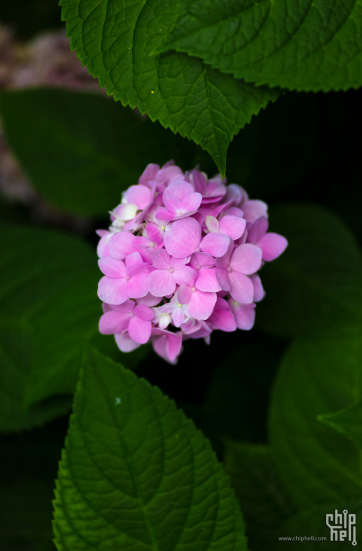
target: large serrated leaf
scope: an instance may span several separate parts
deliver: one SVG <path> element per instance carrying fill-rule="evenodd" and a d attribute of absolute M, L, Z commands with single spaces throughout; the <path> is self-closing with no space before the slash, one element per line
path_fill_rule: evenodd
<path fill-rule="evenodd" d="M 137 106 L 142 113 L 147 113 L 154 122 L 157 118 L 167 128 L 195 141 L 210 153 L 221 173 L 225 174 L 227 147 L 233 136 L 250 121 L 252 115 L 256 113 L 270 101 L 277 98 L 278 92 L 255 86 L 222 74 L 204 64 L 201 60 L 182 54 L 152 55 L 152 51 L 159 46 L 170 31 L 177 15 L 177 3 L 154 0 L 135 3 L 131 0 L 122 0 L 118 2 L 111 0 L 61 0 L 63 20 L 67 21 L 67 34 L 71 40 L 71 46 L 94 77 L 98 77 L 101 86 L 106 86 L 107 92 L 126 105 Z"/>
<path fill-rule="evenodd" d="M 246 549 L 242 516 L 228 480 L 208 441 L 160 390 L 90 349 L 85 356 L 80 384 L 77 391 L 65 449 L 62 456 L 56 490 L 54 530 L 58 551 L 122 549 L 136 551 L 232 551 L 241 551 Z"/>
<path fill-rule="evenodd" d="M 201 58 L 207 63 L 220 70 L 259 85 L 264 84 L 298 90 L 314 91 L 343 90 L 362 86 L 362 0 L 349 0 L 333 2 L 329 0 L 277 0 L 273 1 L 239 0 L 207 1 L 181 0 L 179 15 L 171 33 L 159 50 L 175 49 Z"/>

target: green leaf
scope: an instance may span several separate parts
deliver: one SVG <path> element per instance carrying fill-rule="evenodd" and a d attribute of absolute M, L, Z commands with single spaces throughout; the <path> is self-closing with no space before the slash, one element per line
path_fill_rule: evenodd
<path fill-rule="evenodd" d="M 361 401 L 337 412 L 317 416 L 318 420 L 328 426 L 329 426 L 345 436 L 355 443 L 359 450 L 362 450 L 362 403 Z"/>
<path fill-rule="evenodd" d="M 165 551 L 242 550 L 247 549 L 242 517 L 237 503 L 221 465 L 217 461 L 208 441 L 159 389 L 97 353 L 91 350 L 85 355 L 81 379 L 75 398 L 73 414 L 60 466 L 56 493 L 54 530 L 58 551 L 81 549 L 88 550 L 123 549 Z"/>
<path fill-rule="evenodd" d="M 250 121 L 251 116 L 267 105 L 269 100 L 276 100 L 278 92 L 256 87 L 221 73 L 204 64 L 201 60 L 182 54 L 152 55 L 152 51 L 159 46 L 170 31 L 177 14 L 177 2 L 158 0 L 130 4 L 125 0 L 116 3 L 111 0 L 61 0 L 63 20 L 67 21 L 67 35 L 71 40 L 71 48 L 76 50 L 81 61 L 88 66 L 89 71 L 114 98 L 133 108 L 137 106 L 143 114 L 147 112 L 152 121 L 158 120 L 166 127 L 194 141 L 209 152 L 221 173 L 225 173 L 227 147 L 233 136 Z"/>
<path fill-rule="evenodd" d="M 282 234 L 288 239 L 289 245 L 281 257 L 264 267 L 262 271 L 263 284 L 267 294 L 265 299 L 258 307 L 256 322 L 260 328 L 271 333 L 289 337 L 306 335 L 313 337 L 319 335 L 329 336 L 360 335 L 362 324 L 362 264 L 360 252 L 354 238 L 342 221 L 332 213 L 317 206 L 302 204 L 297 205 L 289 204 L 270 210 L 270 230 Z"/>
<path fill-rule="evenodd" d="M 266 84 L 290 89 L 312 91 L 344 90 L 362 86 L 362 0 L 347 0 L 343 2 L 331 2 L 327 0 L 306 1 L 296 0 L 282 0 L 258 2 L 254 0 L 224 0 L 220 2 L 200 0 L 180 0 L 180 11 L 171 34 L 156 51 L 175 49 L 201 58 L 208 64 L 224 72 L 260 85 Z"/>
<path fill-rule="evenodd" d="M 173 158 L 187 169 L 191 167 L 196 148 L 163 128 L 158 124 L 154 125 L 150 120 L 143 120 L 129 109 L 125 109 L 106 98 L 94 94 L 52 89 L 30 89 L 19 91 L 2 91 L 0 95 L 1 112 L 8 142 L 34 186 L 49 202 L 66 211 L 87 216 L 104 215 L 121 201 L 121 192 L 136 183 L 148 162 L 163 164 Z"/>
<path fill-rule="evenodd" d="M 341 501 L 360 498 L 362 483 L 360 452 L 348 439 L 318 421 L 316 417 L 340 410 L 359 400 L 362 390 L 360 385 L 362 364 L 362 340 L 358 337 L 313 341 L 296 340 L 285 355 L 273 391 L 271 407 L 270 435 L 273 454 L 279 474 L 296 506 L 300 509 L 334 501 Z"/>
<path fill-rule="evenodd" d="M 111 348 L 118 357 L 122 357 L 114 342 L 110 343 L 107 338 L 102 339 L 98 334 L 98 321 L 102 311 L 100 302 L 96 295 L 97 283 L 101 275 L 97 266 L 95 253 L 84 241 L 54 231 L 8 225 L 0 233 L 0 328 L 0 431 L 7 431 L 25 429 L 41 424 L 60 414 L 68 412 L 72 401 L 67 394 L 74 391 L 78 377 L 80 360 L 84 344 L 96 340 L 98 348 L 107 350 Z"/>
<path fill-rule="evenodd" d="M 292 510 L 287 498 L 283 487 L 275 470 L 272 456 L 268 447 L 260 445 L 254 445 L 227 440 L 225 459 L 225 468 L 243 511 L 246 525 L 246 534 L 252 551 L 263 551 L 272 547 L 275 534 L 281 524 L 286 521 Z"/>

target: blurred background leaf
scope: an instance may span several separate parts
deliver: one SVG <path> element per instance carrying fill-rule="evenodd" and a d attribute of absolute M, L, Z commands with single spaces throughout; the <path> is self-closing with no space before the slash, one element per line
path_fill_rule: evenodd
<path fill-rule="evenodd" d="M 144 120 L 131 110 L 95 94 L 53 89 L 29 89 L 24 91 L 0 92 L 0 107 L 7 140 L 35 188 L 52 204 L 67 212 L 90 216 L 100 216 L 117 206 L 121 200 L 121 192 L 137 182 L 146 165 L 157 160 L 161 165 L 173 158 L 183 167 L 189 166 L 196 148 L 187 143 L 180 148 L 182 138 L 162 128 L 159 123 L 154 124 L 149 120 Z"/>
<path fill-rule="evenodd" d="M 312 551 L 330 551 L 335 546 L 340 551 L 348 551 L 352 548 L 351 541 L 347 539 L 345 541 L 331 542 L 329 529 L 326 525 L 326 514 L 334 514 L 336 509 L 341 514 L 343 510 L 347 510 L 349 514 L 356 514 L 356 537 L 357 543 L 361 541 L 362 533 L 362 502 L 360 499 L 351 501 L 332 502 L 305 510 L 292 516 L 286 521 L 280 525 L 277 532 L 274 536 L 272 544 L 270 548 L 276 551 L 280 551 L 286 549 L 293 551 L 299 550 L 302 542 L 306 547 Z M 281 536 L 293 538 L 297 535 L 300 536 L 325 538 L 325 540 L 306 540 L 282 541 L 277 538 Z"/>
<path fill-rule="evenodd" d="M 277 261 L 266 265 L 261 272 L 264 287 L 268 296 L 260 305 L 256 319 L 260 328 L 273 334 L 288 336 L 346 335 L 360 334 L 362 327 L 362 259 L 356 240 L 344 223 L 332 213 L 317 206 L 300 203 L 281 206 L 270 211 L 270 218 L 272 230 L 285 236 L 289 242 L 288 248 Z"/>
<path fill-rule="evenodd" d="M 360 466 L 360 451 L 352 442 L 335 430 L 317 421 L 318 415 L 336 412 L 356 402 L 361 392 L 360 386 L 362 362 L 362 342 L 360 336 L 319 340 L 298 340 L 293 343 L 283 360 L 275 384 L 272 397 L 270 423 L 270 435 L 273 454 L 279 475 L 295 504 L 300 510 L 319 504 L 360 498 L 362 481 Z"/>
<path fill-rule="evenodd" d="M 270 448 L 266 446 L 249 444 L 228 439 L 226 443 L 225 462 L 225 469 L 230 478 L 243 511 L 246 524 L 246 532 L 250 547 L 254 551 L 261 551 L 274 548 L 276 541 L 276 533 L 293 512 L 293 508 L 289 501 L 287 494 L 277 474 Z"/>
<path fill-rule="evenodd" d="M 0 389 L 1 394 L 0 409 L 0 430 L 5 431 L 25 429 L 45 422 L 53 417 L 69 410 L 71 402 L 67 394 L 74 391 L 78 376 L 80 357 L 85 343 L 94 342 L 101 350 L 115 354 L 117 350 L 112 337 L 101 339 L 98 332 L 98 320 L 102 311 L 96 292 L 99 273 L 94 252 L 89 245 L 78 238 L 57 232 L 23 226 L 7 225 L 0 233 L 1 258 L 0 317 L 1 334 L 0 343 Z M 141 360 L 147 352 L 147 347 L 142 352 L 131 356 Z M 117 357 L 123 355 L 118 351 Z M 57 399 L 50 400 L 53 395 Z"/>
<path fill-rule="evenodd" d="M 343 435 L 350 439 L 356 445 L 358 449 L 362 449 L 362 402 L 359 401 L 354 404 L 346 408 L 339 411 L 318 416 L 317 419 L 324 424 L 333 428 Z"/>

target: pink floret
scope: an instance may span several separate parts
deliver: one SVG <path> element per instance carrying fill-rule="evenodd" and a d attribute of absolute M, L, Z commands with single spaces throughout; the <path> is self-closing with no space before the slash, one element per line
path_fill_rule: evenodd
<path fill-rule="evenodd" d="M 236 184 L 229 185 L 218 175 L 210 179 L 197 169 L 185 173 L 171 161 L 162 167 L 156 164 L 149 164 L 136 184 L 129 187 L 122 195 L 122 203 L 111 211 L 111 225 L 108 230 L 97 230 L 100 240 L 98 246 L 99 266 L 104 275 L 99 282 L 98 295 L 103 302 L 103 314 L 98 325 L 101 334 L 113 334 L 117 345 L 122 352 L 129 352 L 148 342 L 152 343 L 154 351 L 170 364 L 176 364 L 182 349 L 182 341 L 203 338 L 208 345 L 213 330 L 229 332 L 239 329 L 248 331 L 254 326 L 256 305 L 266 295 L 260 277 L 260 270 L 265 263 L 273 260 L 282 254 L 287 246 L 287 240 L 281 235 L 268 232 L 267 205 L 263 201 L 250 199 L 245 190 Z"/>

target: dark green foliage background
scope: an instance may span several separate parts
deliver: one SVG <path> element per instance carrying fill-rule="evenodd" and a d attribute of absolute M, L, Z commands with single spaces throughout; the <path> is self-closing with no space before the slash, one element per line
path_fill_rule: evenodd
<path fill-rule="evenodd" d="M 0 92 L 0 108 L 9 143 L 33 182 L 33 186 L 52 204 L 67 212 L 88 216 L 93 230 L 85 236 L 65 236 L 83 249 L 90 278 L 83 291 L 85 304 L 90 304 L 84 341 L 132 369 L 174 400 L 210 440 L 220 459 L 224 461 L 243 511 L 251 551 L 279 549 L 276 535 L 310 534 L 328 536 L 324 522 L 325 514 L 343 508 L 357 513 L 357 526 L 362 524 L 360 454 L 362 417 L 359 403 L 362 362 L 361 270 L 360 249 L 362 238 L 361 134 L 362 92 L 284 93 L 241 130 L 228 147 L 227 181 L 241 184 L 251 196 L 270 203 L 270 229 L 285 234 L 291 243 L 283 258 L 263 268 L 262 277 L 267 294 L 264 302 L 257 307 L 257 323 L 252 332 L 214 333 L 210 348 L 202 342 L 188 341 L 178 364 L 170 367 L 145 347 L 140 355 L 120 355 L 111 339 L 96 337 L 100 305 L 95 293 L 97 276 L 94 229 L 108 227 L 107 211 L 116 205 L 122 191 L 135 181 L 148 162 L 162 163 L 172 157 L 186 170 L 198 164 L 211 176 L 218 170 L 208 154 L 195 144 L 163 128 L 159 122 L 141 121 L 129 108 L 105 98 L 60 91 Z M 54 481 L 68 423 L 68 413 L 80 365 L 69 360 L 65 377 L 60 379 L 59 395 L 54 397 L 55 378 L 46 386 L 47 360 L 23 351 L 42 344 L 34 328 L 43 327 L 45 339 L 52 339 L 58 320 L 38 320 L 25 340 L 19 309 L 20 295 L 9 326 L 10 303 L 5 304 L 0 321 L 3 335 L 13 334 L 0 351 L 16 350 L 16 331 L 22 331 L 22 352 L 13 385 L 18 400 L 13 410 L 0 407 L 2 431 L 29 428 L 62 413 L 63 417 L 23 434 L 2 434 L 0 438 L 0 547 L 2 551 L 49 551 L 54 548 L 50 526 Z M 34 222 L 29 210 L 1 202 L 0 211 L 3 235 L 2 261 L 11 253 L 14 272 L 0 275 L 3 291 L 18 272 L 16 253 L 20 255 L 19 266 L 27 275 L 29 268 L 16 238 L 21 231 L 30 236 L 49 229 Z M 0 19 L 14 23 L 22 37 L 55 25 L 60 17 L 60 10 L 53 1 L 17 2 L 0 7 Z M 329 549 L 324 543 L 306 544 L 311 551 Z M 289 551 L 301 545 L 283 542 L 279 547 Z M 73 180 L 62 183 L 71 168 Z M 338 550 L 350 549 L 350 543 L 338 546 Z M 137 146 L 132 150 L 129 130 Z M 55 362 L 51 372 L 60 377 Z M 13 233 L 10 225 L 19 225 Z"/>

